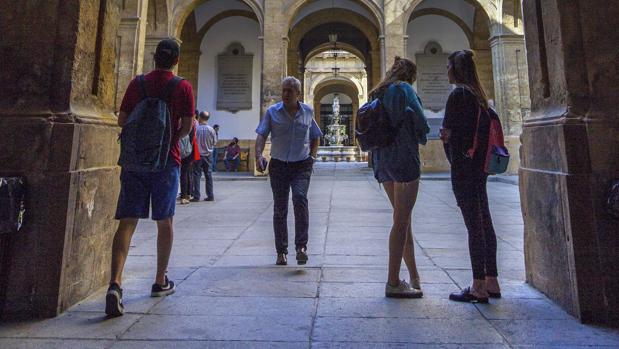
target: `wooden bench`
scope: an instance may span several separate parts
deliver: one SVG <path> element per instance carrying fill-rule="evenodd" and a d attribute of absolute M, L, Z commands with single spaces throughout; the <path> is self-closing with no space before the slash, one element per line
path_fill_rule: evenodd
<path fill-rule="evenodd" d="M 250 148 L 240 148 L 240 156 L 239 154 L 240 161 L 238 169 L 239 172 L 250 172 L 249 165 L 249 160 Z M 215 166 L 217 171 L 225 172 L 226 170 L 224 159 L 225 151 L 226 147 L 217 147 L 217 157 Z"/>

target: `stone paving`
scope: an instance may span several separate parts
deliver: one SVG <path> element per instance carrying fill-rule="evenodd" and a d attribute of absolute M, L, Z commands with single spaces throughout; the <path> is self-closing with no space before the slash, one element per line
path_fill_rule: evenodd
<path fill-rule="evenodd" d="M 423 181 L 414 216 L 415 248 L 425 298 L 418 300 L 384 299 L 388 240 L 391 212 L 387 199 L 367 169 L 357 164 L 317 164 L 310 191 L 311 220 L 309 250 L 310 260 L 306 267 L 276 267 L 271 226 L 272 205 L 269 184 L 264 180 L 215 182 L 216 200 L 178 207 L 175 225 L 175 241 L 169 274 L 178 284 L 176 295 L 158 299 L 149 297 L 155 263 L 155 224 L 149 221 L 142 221 L 133 240 L 124 280 L 126 315 L 110 320 L 104 317 L 104 290 L 77 305 L 58 318 L 35 322 L 0 324 L 0 348 L 394 348 L 499 348 L 532 347 L 555 348 L 619 347 L 619 331 L 582 325 L 524 282 L 523 227 L 517 186 L 503 183 L 489 183 L 490 203 L 498 236 L 499 266 L 504 298 L 485 305 L 458 304 L 446 300 L 449 293 L 467 285 L 471 277 L 465 228 L 447 181 Z"/>

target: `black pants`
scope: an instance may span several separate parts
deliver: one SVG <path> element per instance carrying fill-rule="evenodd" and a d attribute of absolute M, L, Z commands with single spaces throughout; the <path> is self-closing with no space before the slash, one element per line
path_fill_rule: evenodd
<path fill-rule="evenodd" d="M 190 156 L 181 160 L 180 179 L 181 197 L 185 198 L 189 198 L 189 197 L 192 192 L 192 170 L 193 158 L 194 157 Z"/>
<path fill-rule="evenodd" d="M 295 220 L 295 244 L 296 248 L 306 248 L 308 240 L 309 220 L 309 212 L 307 195 L 313 166 L 313 161 L 310 157 L 308 160 L 290 163 L 284 162 L 274 159 L 271 160 L 269 169 L 270 179 L 274 202 L 274 208 L 273 223 L 276 249 L 277 253 L 288 254 L 288 237 L 287 222 L 289 194 L 292 189 L 292 197 Z"/>
<path fill-rule="evenodd" d="M 212 169 L 211 165 L 212 157 L 210 156 L 202 156 L 200 160 L 196 161 L 193 166 L 193 197 L 200 200 L 200 180 L 203 172 L 205 176 L 205 192 L 207 198 L 214 198 L 213 189 Z"/>
<path fill-rule="evenodd" d="M 460 208 L 468 231 L 469 249 L 474 279 L 483 280 L 487 276 L 494 277 L 498 276 L 496 259 L 497 249 L 497 241 L 491 218 L 489 207 L 486 187 L 487 177 L 480 178 L 452 178 L 452 186 L 458 205 Z"/>

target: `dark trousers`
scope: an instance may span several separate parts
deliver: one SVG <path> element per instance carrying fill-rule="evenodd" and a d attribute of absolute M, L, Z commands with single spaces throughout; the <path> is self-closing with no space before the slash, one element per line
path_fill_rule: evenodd
<path fill-rule="evenodd" d="M 464 178 L 452 179 L 452 186 L 458 205 L 460 208 L 468 231 L 469 249 L 474 279 L 483 280 L 487 276 L 494 277 L 498 277 L 496 256 L 497 252 L 497 241 L 489 209 L 487 191 L 486 189 L 487 177 L 481 178 Z"/>
<path fill-rule="evenodd" d="M 291 163 L 283 162 L 272 158 L 269 169 L 270 179 L 274 202 L 274 208 L 273 223 L 275 239 L 275 244 L 277 253 L 288 254 L 288 235 L 287 222 L 289 194 L 292 189 L 292 197 L 295 220 L 295 244 L 296 248 L 306 248 L 308 240 L 309 220 L 309 212 L 307 195 L 309 187 L 313 164 L 313 160 L 310 157 L 308 160 Z"/>
<path fill-rule="evenodd" d="M 180 181 L 181 197 L 188 198 L 192 191 L 192 187 L 193 183 L 192 180 L 193 174 L 192 172 L 193 158 L 194 157 L 190 156 L 181 160 Z"/>
<path fill-rule="evenodd" d="M 207 198 L 214 198 L 213 189 L 213 184 L 211 163 L 212 157 L 210 156 L 201 156 L 200 160 L 196 161 L 193 166 L 193 197 L 200 200 L 200 181 L 203 172 L 205 176 L 205 190 Z"/>
<path fill-rule="evenodd" d="M 216 172 L 217 170 L 217 164 L 218 152 L 217 148 L 214 147 L 212 151 L 212 163 L 211 161 L 212 167 L 211 165 L 212 172 Z"/>
<path fill-rule="evenodd" d="M 230 172 L 234 172 L 238 171 L 238 168 L 240 164 L 240 156 L 235 157 L 237 158 L 228 158 L 224 159 L 224 163 L 227 171 Z"/>

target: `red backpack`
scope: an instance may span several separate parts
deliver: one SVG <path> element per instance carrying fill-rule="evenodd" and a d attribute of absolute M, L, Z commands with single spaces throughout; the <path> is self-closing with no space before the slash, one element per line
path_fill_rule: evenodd
<path fill-rule="evenodd" d="M 506 172 L 509 163 L 510 157 L 509 153 L 504 143 L 504 137 L 502 127 L 499 116 L 492 108 L 488 108 L 486 111 L 489 117 L 490 123 L 489 127 L 488 144 L 484 168 L 485 172 L 490 175 L 500 174 Z M 482 109 L 479 105 L 477 116 L 477 125 L 473 142 L 473 146 L 468 150 L 467 155 L 472 159 L 478 146 L 478 133 Z"/>

